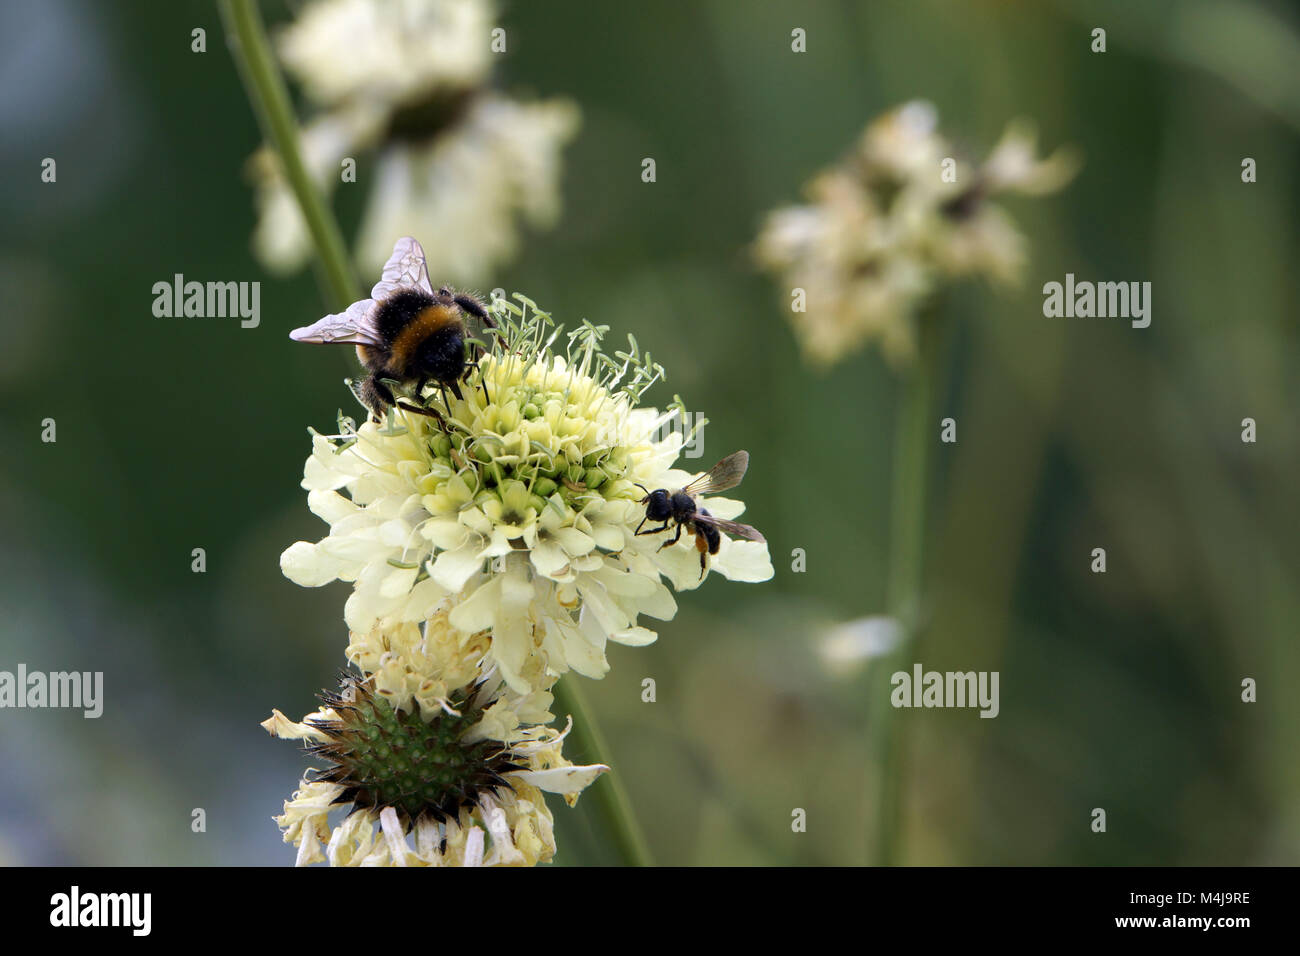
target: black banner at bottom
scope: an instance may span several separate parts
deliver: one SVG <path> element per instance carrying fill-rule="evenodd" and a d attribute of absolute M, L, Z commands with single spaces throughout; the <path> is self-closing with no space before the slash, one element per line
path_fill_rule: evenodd
<path fill-rule="evenodd" d="M 119 941 L 192 939 L 198 930 L 206 941 L 295 942 L 320 934 L 350 948 L 439 941 L 462 948 L 478 937 L 490 946 L 517 937 L 549 947 L 559 942 L 553 934 L 573 935 L 564 946 L 602 946 L 662 937 L 666 946 L 698 941 L 702 931 L 737 941 L 758 932 L 775 945 L 774 933 L 787 927 L 801 939 L 850 928 L 868 944 L 875 929 L 890 935 L 909 925 L 928 943 L 949 938 L 976 941 L 1107 937 L 1141 940 L 1205 938 L 1228 944 L 1250 932 L 1283 930 L 1296 876 L 1295 868 L 1075 869 L 1060 868 L 706 869 L 595 870 L 544 868 L 528 872 L 349 873 L 284 869 L 120 869 L 42 868 L 6 870 L 0 913 L 6 930 L 20 939 L 29 933 L 74 936 L 81 945 L 97 937 Z"/>

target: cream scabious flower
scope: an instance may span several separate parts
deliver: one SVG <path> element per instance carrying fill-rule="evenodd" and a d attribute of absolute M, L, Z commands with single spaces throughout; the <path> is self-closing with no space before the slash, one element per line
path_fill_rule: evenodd
<path fill-rule="evenodd" d="M 356 634 L 420 623 L 444 612 L 449 625 L 464 635 L 490 634 L 487 656 L 515 692 L 527 693 L 571 669 L 590 677 L 604 676 L 607 641 L 644 646 L 657 637 L 639 618 L 672 619 L 677 607 L 672 592 L 696 588 L 711 570 L 737 581 L 765 581 L 774 573 L 765 542 L 723 539 L 701 573 L 700 554 L 690 537 L 664 548 L 667 536 L 634 533 L 646 515 L 642 489 L 684 488 L 692 474 L 673 468 L 683 437 L 668 428 L 679 412 L 635 407 L 641 391 L 662 372 L 633 351 L 612 359 L 597 348 L 603 330 L 587 324 L 569 336 L 569 354 L 553 354 L 548 346 L 561 334 L 523 298 L 524 308 L 498 302 L 503 338 L 479 361 L 472 387 L 438 408 L 441 420 L 399 411 L 386 423 L 343 428 L 338 436 L 315 436 L 303 478 L 311 510 L 331 526 L 321 542 L 295 542 L 281 557 L 282 570 L 295 583 L 315 587 L 336 579 L 356 584 L 344 610 L 347 624 Z M 709 512 L 729 520 L 744 511 L 742 502 L 716 496 L 706 499 Z"/>
<path fill-rule="evenodd" d="M 808 204 L 775 210 L 768 217 L 754 249 L 759 261 L 806 295 L 805 311 L 792 313 L 798 338 L 806 356 L 817 364 L 829 365 L 863 342 L 877 341 L 890 360 L 907 361 L 914 347 L 914 316 L 919 306 L 939 285 L 953 278 L 982 274 L 1004 285 L 1018 281 L 1025 258 L 1024 241 L 1007 215 L 988 198 L 1007 191 L 1040 196 L 1060 189 L 1077 173 L 1078 159 L 1065 149 L 1044 160 L 1035 159 L 1036 139 L 1032 126 L 1013 122 L 986 161 L 976 168 L 962 162 L 937 131 L 937 114 L 929 103 L 911 102 L 869 124 L 851 154 L 841 164 L 816 176 L 807 188 Z"/>
<path fill-rule="evenodd" d="M 492 266 L 515 256 L 519 241 L 518 218 L 537 230 L 551 228 L 560 214 L 561 148 L 576 134 L 580 121 L 578 107 L 564 99 L 524 104 L 486 91 L 478 96 L 455 128 L 431 140 L 393 143 L 377 159 L 374 188 L 359 231 L 357 256 L 364 266 L 380 267 L 391 250 L 392 235 L 423 234 L 429 259 L 450 282 L 481 282 Z M 449 223 L 473 223 L 473 229 L 445 228 Z"/>
<path fill-rule="evenodd" d="M 278 36 L 280 57 L 318 111 L 303 126 L 300 148 L 310 175 L 328 195 L 340 183 L 343 160 L 357 160 L 357 182 L 369 191 L 357 242 L 357 258 L 366 268 L 383 265 L 395 234 L 423 234 L 430 259 L 445 282 L 481 284 L 494 266 L 516 253 L 520 219 L 535 228 L 549 228 L 559 215 L 560 152 L 579 127 L 579 110 L 567 99 L 521 103 L 489 89 L 493 5 L 483 0 L 312 0 Z M 267 268 L 288 272 L 300 268 L 312 253 L 311 237 L 274 153 L 264 148 L 250 165 L 256 183 L 259 218 L 253 237 L 254 252 Z"/>
<path fill-rule="evenodd" d="M 549 692 L 515 695 L 492 675 L 452 692 L 434 706 L 426 706 L 418 685 L 439 669 L 430 663 L 446 656 L 415 649 L 401 636 L 395 638 L 380 670 L 364 679 L 348 675 L 340 694 L 326 697 L 326 706 L 298 724 L 277 711 L 263 725 L 273 736 L 306 741 L 308 752 L 328 760 L 330 767 L 304 782 L 277 819 L 286 841 L 298 846 L 298 865 L 327 861 L 332 865 L 529 865 L 548 861 L 555 853 L 552 818 L 541 793 L 560 793 L 571 806 L 580 792 L 608 768 L 602 765 L 573 766 L 559 752 L 566 733 L 540 724 L 549 719 Z M 385 641 L 373 634 L 349 655 L 363 658 Z M 329 818 L 342 807 L 349 808 L 335 826 Z M 446 628 L 429 627 L 445 636 Z"/>
<path fill-rule="evenodd" d="M 551 816 L 540 789 L 524 784 L 500 796 L 484 795 L 476 805 L 441 823 L 424 817 L 408 833 L 394 810 L 355 809 L 333 827 L 328 820 L 329 806 L 338 792 L 338 785 L 306 782 L 285 805 L 285 813 L 276 819 L 284 831 L 285 842 L 298 846 L 296 866 L 325 862 L 332 866 L 530 866 L 551 861 L 557 851 Z"/>
<path fill-rule="evenodd" d="M 491 70 L 489 40 L 493 9 L 485 0 L 312 0 L 278 37 L 279 56 L 315 102 L 330 105 L 345 101 L 365 100 L 377 104 L 401 104 L 417 100 L 432 88 L 469 88 L 482 82 Z"/>

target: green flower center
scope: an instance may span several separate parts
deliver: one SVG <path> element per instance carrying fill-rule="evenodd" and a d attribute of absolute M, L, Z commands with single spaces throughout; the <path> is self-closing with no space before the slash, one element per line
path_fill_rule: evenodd
<path fill-rule="evenodd" d="M 438 431 L 427 440 L 431 473 L 442 475 L 472 471 L 477 481 L 477 489 L 495 492 L 518 481 L 529 491 L 531 507 L 540 512 L 549 497 L 558 492 L 567 507 L 581 508 L 584 495 L 599 489 L 605 497 L 629 497 L 633 485 L 625 481 L 631 467 L 630 449 L 609 440 L 597 422 L 584 414 L 589 408 L 578 409 L 564 392 L 514 381 L 505 387 L 493 382 L 493 409 L 477 417 L 463 406 L 453 407 L 451 433 Z M 515 524 L 523 519 L 517 508 L 507 508 L 502 519 Z M 594 406 L 615 401 L 606 394 L 589 403 Z"/>
<path fill-rule="evenodd" d="M 339 715 L 337 721 L 313 720 L 311 724 L 331 737 L 330 741 L 307 746 L 308 753 L 326 759 L 332 766 L 318 771 L 315 779 L 340 784 L 345 788 L 334 803 L 377 809 L 394 808 L 405 825 L 428 816 L 439 821 L 456 818 L 461 808 L 474 804 L 481 793 L 511 787 L 503 775 L 517 768 L 499 742 L 490 740 L 467 744 L 462 741 L 463 734 L 481 718 L 481 712 L 468 704 L 470 693 L 463 694 L 464 700 L 452 703 L 460 716 L 441 711 L 427 722 L 417 710 L 397 710 L 387 700 L 374 694 L 367 683 L 349 675 L 340 694 L 323 694 L 321 699 Z"/>

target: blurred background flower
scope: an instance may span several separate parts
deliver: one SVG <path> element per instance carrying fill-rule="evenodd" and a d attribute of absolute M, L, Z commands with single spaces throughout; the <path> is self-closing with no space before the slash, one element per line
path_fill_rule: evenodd
<path fill-rule="evenodd" d="M 1024 267 L 1025 242 L 1006 214 L 988 199 L 1006 191 L 1040 196 L 1058 190 L 1075 175 L 1079 164 L 1074 154 L 1063 149 L 1047 159 L 1036 159 L 1036 133 L 1023 121 L 1012 123 L 985 162 L 977 167 L 958 157 L 937 130 L 938 116 L 932 103 L 913 100 L 868 124 L 855 149 L 836 167 L 818 174 L 807 186 L 809 204 L 779 209 L 770 214 L 754 248 L 760 263 L 778 274 L 789 290 L 802 290 L 805 299 L 789 309 L 805 357 L 821 366 L 843 359 L 864 342 L 876 340 L 891 361 L 908 361 L 914 353 L 916 314 L 924 300 L 948 279 L 981 274 L 1004 285 L 1017 282 Z"/>
<path fill-rule="evenodd" d="M 387 259 L 396 236 L 420 236 L 439 282 L 479 285 L 518 250 L 522 222 L 540 230 L 552 226 L 560 213 L 561 148 L 577 133 L 580 112 L 572 100 L 519 101 L 489 88 L 496 7 L 488 0 L 308 0 L 296 18 L 280 30 L 276 46 L 285 68 L 299 83 L 308 107 L 301 135 L 302 158 L 314 180 L 329 196 L 343 182 L 354 182 L 367 193 L 354 253 L 364 271 L 377 271 Z M 264 147 L 251 158 L 259 217 L 253 240 L 255 254 L 269 268 L 285 273 L 304 266 L 312 252 L 309 232 L 273 150 Z M 508 33 L 498 38 L 502 53 L 508 50 Z M 347 159 L 353 163 L 350 181 L 343 166 Z"/>

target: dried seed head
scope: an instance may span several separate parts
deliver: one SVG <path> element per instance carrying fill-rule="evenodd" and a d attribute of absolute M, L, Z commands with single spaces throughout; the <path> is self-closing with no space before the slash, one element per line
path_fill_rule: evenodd
<path fill-rule="evenodd" d="M 406 827 L 426 817 L 441 821 L 458 819 L 461 809 L 474 806 L 481 795 L 512 787 L 503 774 L 522 768 L 511 761 L 510 751 L 500 741 L 488 740 L 466 743 L 461 738 L 482 717 L 482 709 L 474 705 L 474 688 L 467 688 L 450 702 L 455 714 L 443 709 L 426 721 L 416 706 L 409 710 L 396 709 L 389 701 L 373 692 L 371 682 L 346 673 L 339 693 L 322 693 L 321 698 L 337 719 L 309 718 L 308 723 L 329 737 L 328 741 L 307 745 L 306 752 L 329 761 L 330 767 L 317 771 L 313 780 L 337 784 L 344 788 L 334 803 L 378 810 L 393 807 Z"/>

